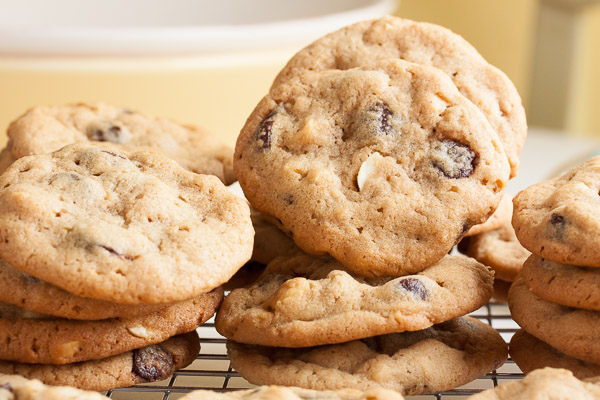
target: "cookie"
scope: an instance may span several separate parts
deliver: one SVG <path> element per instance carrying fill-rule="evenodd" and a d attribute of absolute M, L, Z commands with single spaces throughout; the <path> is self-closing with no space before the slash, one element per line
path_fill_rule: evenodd
<path fill-rule="evenodd" d="M 106 400 L 106 396 L 93 391 L 85 391 L 67 386 L 50 386 L 44 385 L 40 380 L 30 380 L 17 375 L 6 375 L 0 374 L 0 399 L 5 400 L 102 400 Z"/>
<path fill-rule="evenodd" d="M 76 143 L 104 143 L 117 150 L 136 151 L 151 149 L 160 151 L 177 162 L 183 167 L 193 172 L 217 176 L 225 185 L 235 181 L 232 166 L 232 149 L 204 130 L 196 126 L 181 124 L 171 120 L 147 115 L 131 110 L 102 103 L 92 104 L 79 103 L 62 106 L 37 106 L 29 110 L 10 125 L 7 132 L 9 139 L 7 147 L 15 159 L 30 155 L 54 152 L 66 145 Z"/>
<path fill-rule="evenodd" d="M 512 202 L 512 197 L 506 194 L 502 198 L 495 212 L 483 223 L 471 227 L 465 236 L 467 237 L 490 231 L 495 230 L 501 227 L 506 223 L 510 224 L 513 209 Z"/>
<path fill-rule="evenodd" d="M 177 370 L 185 367 L 193 362 L 198 354 L 200 349 L 198 334 L 193 331 L 182 335 L 174 337 L 162 343 L 152 345 L 103 359 L 70 364 L 55 365 L 51 364 L 22 364 L 5 361 L 0 361 L 0 373 L 21 375 L 30 379 L 37 379 L 48 385 L 65 385 L 77 387 L 83 389 L 101 391 L 121 387 L 131 386 L 136 384 L 163 380 L 169 377 Z"/>
<path fill-rule="evenodd" d="M 372 389 L 365 392 L 351 389 L 343 389 L 335 391 L 318 391 L 293 387 L 271 386 L 262 386 L 251 389 L 222 393 L 206 390 L 197 390 L 187 394 L 179 399 L 184 400 L 402 400 L 405 398 L 395 391 L 384 389 Z"/>
<path fill-rule="evenodd" d="M 147 304 L 135 305 L 119 304 L 105 301 L 82 297 L 74 295 L 64 290 L 19 271 L 0 259 L 0 302 L 11 304 L 28 311 L 50 315 L 57 317 L 81 320 L 97 320 L 120 317 L 126 318 L 144 315 L 158 311 L 168 306 L 168 304 L 145 305 Z"/>
<path fill-rule="evenodd" d="M 292 239 L 282 231 L 263 214 L 255 210 L 251 210 L 251 218 L 255 232 L 253 253 L 252 254 L 252 260 L 262 264 L 267 264 L 277 257 L 282 256 L 292 256 L 303 252 L 296 245 Z"/>
<path fill-rule="evenodd" d="M 448 390 L 469 382 L 503 364 L 507 357 L 506 344 L 495 329 L 470 317 L 462 317 L 421 331 L 397 333 L 338 344 L 307 348 L 290 349 L 241 344 L 228 340 L 227 347 L 232 367 L 251 383 L 260 385 L 265 384 L 296 386 L 320 390 L 331 390 L 345 388 L 364 390 L 379 387 L 400 391 L 403 395 Z"/>
<path fill-rule="evenodd" d="M 259 280 L 247 288 L 236 289 L 229 294 L 221 305 L 215 320 L 215 327 L 220 334 L 237 342 L 282 347 L 305 347 L 337 343 L 395 332 L 420 330 L 474 311 L 486 304 L 492 294 L 493 273 L 475 260 L 458 256 L 448 256 L 419 274 L 395 278 L 365 279 L 348 273 L 340 263 L 330 258 L 301 255 L 290 258 L 278 258 L 271 262 Z"/>
<path fill-rule="evenodd" d="M 589 399 L 596 399 L 600 398 L 600 385 L 587 382 L 583 382 L 574 377 L 571 372 L 563 369 L 543 368 L 530 373 L 521 380 L 515 380 L 501 384 L 493 389 L 489 389 L 471 396 L 467 399 L 472 400 L 510 400 L 515 399 L 530 400 Z"/>
<path fill-rule="evenodd" d="M 380 62 L 377 70 L 360 69 L 308 72 L 273 87 L 252 113 L 238 138 L 234 160 L 234 169 L 246 196 L 256 209 L 276 218 L 285 232 L 290 232 L 295 243 L 309 254 L 330 254 L 353 272 L 368 276 L 397 276 L 417 272 L 441 259 L 472 226 L 486 220 L 496 208 L 508 179 L 508 163 L 497 136 L 481 112 L 458 91 L 450 79 L 442 71 L 400 60 Z"/>
<path fill-rule="evenodd" d="M 509 352 L 512 359 L 524 373 L 528 373 L 533 370 L 546 367 L 569 369 L 578 379 L 583 379 L 596 376 L 600 376 L 600 364 L 596 364 L 583 361 L 570 357 L 562 353 L 521 329 L 514 334 L 509 345 Z"/>
<path fill-rule="evenodd" d="M 418 64 L 431 66 L 444 72 L 463 95 L 476 105 L 498 134 L 511 165 L 512 176 L 516 175 L 519 164 L 519 154 L 523 146 L 527 131 L 526 116 L 517 90 L 505 74 L 485 61 L 481 55 L 463 38 L 447 29 L 433 24 L 413 21 L 392 16 L 388 16 L 377 20 L 365 21 L 348 26 L 330 34 L 316 41 L 302 50 L 293 57 L 275 79 L 274 85 L 278 85 L 306 71 L 346 70 L 366 66 L 376 69 L 382 60 L 401 59 Z"/>
<path fill-rule="evenodd" d="M 581 165 L 558 177 L 533 185 L 522 191 L 513 199 L 514 209 L 512 222 L 517 236 L 522 245 L 533 253 L 545 258 L 562 263 L 583 266 L 600 267 L 600 196 L 600 156 L 590 159 Z"/>
<path fill-rule="evenodd" d="M 545 300 L 567 306 L 576 308 L 600 311 L 600 294 L 597 290 L 600 286 L 600 270 L 593 268 L 580 267 L 554 262 L 532 254 L 525 263 L 521 275 L 526 284 L 533 293 Z"/>
<path fill-rule="evenodd" d="M 470 237 L 464 238 L 458 246 L 459 251 L 477 260 L 483 264 L 491 267 L 495 272 L 495 277 L 505 281 L 512 282 L 523 267 L 523 263 L 531 253 L 520 244 L 516 236 L 513 228 L 509 221 L 498 229 L 486 232 Z"/>
<path fill-rule="evenodd" d="M 185 300 L 209 291 L 227 281 L 250 257 L 253 244 L 253 232 L 247 203 L 228 192 L 215 176 L 200 175 L 184 170 L 175 162 L 157 153 L 147 152 L 128 153 L 110 151 L 86 144 L 69 145 L 52 154 L 24 157 L 16 161 L 0 177 L 0 255 L 7 262 L 23 272 L 80 296 L 127 304 L 164 303 Z"/>
<path fill-rule="evenodd" d="M 521 278 L 517 277 L 509 292 L 508 302 L 512 318 L 526 331 L 561 352 L 571 357 L 590 362 L 600 364 L 600 343 L 597 339 L 600 335 L 600 312 L 567 307 L 544 300 L 532 293 Z"/>
<path fill-rule="evenodd" d="M 213 315 L 223 295 L 222 288 L 194 299 L 172 305 L 156 313 L 138 317 L 112 319 L 96 321 L 82 321 L 54 318 L 26 313 L 18 315 L 20 309 L 4 304 L 0 309 L 0 330 L 3 336 L 0 342 L 0 359 L 25 363 L 64 364 L 103 358 L 166 340 L 170 337 L 194 330 Z M 13 308 L 12 312 L 6 312 L 6 308 Z"/>

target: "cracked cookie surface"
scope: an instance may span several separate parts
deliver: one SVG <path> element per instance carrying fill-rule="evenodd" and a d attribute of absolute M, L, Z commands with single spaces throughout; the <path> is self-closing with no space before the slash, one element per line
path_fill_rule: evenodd
<path fill-rule="evenodd" d="M 231 184 L 235 179 L 232 166 L 233 150 L 204 130 L 196 126 L 181 124 L 166 118 L 153 117 L 131 110 L 102 103 L 92 104 L 79 103 L 65 106 L 37 106 L 29 110 L 10 125 L 7 132 L 9 139 L 7 147 L 14 160 L 28 155 L 49 153 L 58 150 L 66 145 L 76 143 L 101 143 L 116 150 L 137 151 L 148 149 L 158 150 L 176 161 L 183 167 L 193 172 L 217 176 L 225 184 Z"/>
<path fill-rule="evenodd" d="M 279 74 L 274 83 L 275 86 L 306 71 L 345 70 L 371 65 L 374 70 L 381 60 L 400 59 L 415 63 L 434 67 L 444 72 L 463 95 L 479 108 L 499 136 L 511 166 L 511 175 L 515 177 L 519 164 L 519 155 L 524 143 L 527 131 L 526 117 L 519 94 L 510 80 L 503 72 L 489 64 L 465 39 L 447 29 L 433 24 L 413 21 L 391 16 L 387 16 L 380 19 L 360 22 L 341 29 L 319 39 L 296 54 Z"/>
<path fill-rule="evenodd" d="M 177 370 L 185 367 L 194 361 L 200 350 L 199 335 L 194 331 L 185 334 L 173 337 L 163 342 L 102 359 L 69 364 L 56 365 L 50 364 L 28 364 L 0 361 L 0 373 L 20 375 L 30 379 L 37 379 L 48 385 L 66 385 L 88 390 L 102 391 L 115 388 L 131 386 L 136 384 L 163 380 L 169 377 Z"/>
<path fill-rule="evenodd" d="M 490 270 L 474 260 L 459 256 L 447 256 L 434 265 L 417 274 L 395 278 L 368 279 L 349 274 L 340 263 L 330 258 L 304 255 L 290 258 L 277 258 L 269 264 L 259 280 L 247 288 L 236 289 L 227 296 L 220 308 L 215 321 L 216 328 L 222 335 L 237 342 L 282 347 L 304 347 L 337 343 L 394 332 L 419 330 L 469 313 L 484 305 L 492 295 L 493 275 Z"/>
<path fill-rule="evenodd" d="M 227 345 L 232 367 L 251 383 L 297 386 L 321 390 L 330 390 L 342 388 L 352 388 L 363 390 L 379 387 L 396 390 L 405 395 L 449 390 L 466 383 L 502 365 L 507 357 L 506 344 L 495 329 L 470 317 L 461 317 L 421 331 L 397 333 L 332 345 L 292 349 L 240 344 L 229 340 Z"/>
<path fill-rule="evenodd" d="M 149 152 L 115 152 L 85 144 L 69 145 L 53 154 L 24 157 L 16 161 L 0 176 L 0 253 L 3 259 L 19 270 L 80 296 L 128 304 L 165 303 L 188 299 L 209 291 L 225 282 L 250 258 L 253 244 L 253 232 L 248 204 L 230 193 L 215 176 L 193 174 L 161 154 Z"/>
<path fill-rule="evenodd" d="M 162 342 L 172 336 L 192 331 L 213 316 L 223 296 L 223 290 L 219 288 L 211 292 L 190 300 L 174 304 L 155 313 L 137 317 L 125 318 L 117 318 L 95 321 L 83 321 L 55 318 L 49 316 L 32 314 L 15 307 L 0 303 L 0 328 L 4 338 L 0 345 L 0 359 L 26 363 L 63 364 L 107 357 L 151 344 Z"/>
<path fill-rule="evenodd" d="M 517 236 L 522 245 L 533 253 L 545 258 L 562 263 L 575 265 L 600 267 L 600 156 L 590 159 L 581 165 L 560 176 L 533 185 L 522 191 L 513 199 L 514 209 L 512 221 Z"/>
<path fill-rule="evenodd" d="M 330 254 L 353 272 L 369 276 L 396 276 L 419 271 L 441 259 L 471 226 L 482 222 L 495 210 L 508 178 L 509 167 L 499 139 L 479 109 L 462 96 L 448 77 L 439 70 L 399 60 L 379 62 L 377 70 L 357 68 L 345 71 L 306 72 L 273 87 L 252 113 L 238 138 L 234 160 L 234 168 L 246 196 L 256 209 L 277 219 L 280 227 L 291 235 L 301 249 L 310 254 Z"/>

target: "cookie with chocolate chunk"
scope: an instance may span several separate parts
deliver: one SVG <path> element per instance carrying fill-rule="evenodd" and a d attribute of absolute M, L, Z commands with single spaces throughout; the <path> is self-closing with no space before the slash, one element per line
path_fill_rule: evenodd
<path fill-rule="evenodd" d="M 365 392 L 351 389 L 342 389 L 334 391 L 318 391 L 294 387 L 272 386 L 263 386 L 247 390 L 240 390 L 222 393 L 205 390 L 197 390 L 187 394 L 179 399 L 184 400 L 403 400 L 404 397 L 395 391 L 384 389 L 372 389 Z"/>
<path fill-rule="evenodd" d="M 88 390 L 101 391 L 143 383 L 163 380 L 169 377 L 177 370 L 185 367 L 193 362 L 198 354 L 200 349 L 198 334 L 194 331 L 183 335 L 173 337 L 161 343 L 144 347 L 103 359 L 62 365 L 44 364 L 23 364 L 6 361 L 0 361 L 0 373 L 20 375 L 30 379 L 37 379 L 48 385 L 66 385 Z"/>
<path fill-rule="evenodd" d="M 576 308 L 600 311 L 600 294 L 598 290 L 600 286 L 600 268 L 580 267 L 556 262 L 533 255 L 526 260 L 521 275 L 526 284 L 533 293 L 545 300 L 567 306 Z"/>
<path fill-rule="evenodd" d="M 48 155 L 35 155 L 18 159 L 0 177 L 0 253 L 3 259 L 18 270 L 80 296 L 127 304 L 163 303 L 185 300 L 209 291 L 225 282 L 250 258 L 253 244 L 253 232 L 248 204 L 230 193 L 216 177 L 191 173 L 161 154 L 150 152 L 129 153 L 112 151 L 86 144 L 74 144 Z"/>
<path fill-rule="evenodd" d="M 35 106 L 10 124 L 7 132 L 9 139 L 7 147 L 14 160 L 28 155 L 49 153 L 59 149 L 66 145 L 76 143 L 102 143 L 117 150 L 136 151 L 151 149 L 162 152 L 179 163 L 183 167 L 193 172 L 217 176 L 224 184 L 231 184 L 235 179 L 232 167 L 232 149 L 221 142 L 206 131 L 196 126 L 181 124 L 165 118 L 155 117 L 131 110 L 102 103 L 94 104 L 79 103 L 63 106 Z"/>
<path fill-rule="evenodd" d="M 215 323 L 218 333 L 237 342 L 282 347 L 303 347 L 339 343 L 387 333 L 419 330 L 466 314 L 484 306 L 492 294 L 493 273 L 475 260 L 459 256 L 448 256 L 418 274 L 394 278 L 364 278 L 348 273 L 340 263 L 330 258 L 302 255 L 289 258 L 277 258 L 270 263 L 261 277 L 251 286 L 234 290 L 225 299 L 218 312 Z"/>
<path fill-rule="evenodd" d="M 511 166 L 511 176 L 515 176 L 519 165 L 519 155 L 524 143 L 527 131 L 526 117 L 519 94 L 510 80 L 503 72 L 491 65 L 465 40 L 460 36 L 443 27 L 429 23 L 417 22 L 392 16 L 387 16 L 380 19 L 360 22 L 343 28 L 319 39 L 296 54 L 278 75 L 273 86 L 276 86 L 308 71 L 348 70 L 366 66 L 377 71 L 382 60 L 404 60 L 414 63 L 434 67 L 447 75 L 458 89 L 472 104 L 476 105 L 498 135 Z"/>
<path fill-rule="evenodd" d="M 556 262 L 581 266 L 600 267 L 600 156 L 596 156 L 562 175 L 533 185 L 522 191 L 513 199 L 514 209 L 512 222 L 517 236 L 522 245 L 533 253 Z"/>
<path fill-rule="evenodd" d="M 471 226 L 483 222 L 496 209 L 509 175 L 508 162 L 497 135 L 479 109 L 461 95 L 449 77 L 437 69 L 400 60 L 387 60 L 370 67 L 302 73 L 274 86 L 252 113 L 238 138 L 233 166 L 246 196 L 256 209 L 276 218 L 286 232 L 290 232 L 296 244 L 309 254 L 330 254 L 351 271 L 367 276 L 395 276 L 417 272 L 441 259 Z"/>
<path fill-rule="evenodd" d="M 469 317 L 462 317 L 420 331 L 396 333 L 332 345 L 292 349 L 240 344 L 229 340 L 227 345 L 232 367 L 252 384 L 296 386 L 320 390 L 332 390 L 344 388 L 363 390 L 379 387 L 396 390 L 406 395 L 449 390 L 473 380 L 502 365 L 507 357 L 507 345 L 495 329 L 486 324 Z"/>
<path fill-rule="evenodd" d="M 517 278 L 510 287 L 508 302 L 512 318 L 527 332 L 561 352 L 571 357 L 600 365 L 600 343 L 597 339 L 600 335 L 600 312 L 569 307 L 564 306 L 544 300 L 530 291 L 521 277 Z"/>
<path fill-rule="evenodd" d="M 511 339 L 509 348 L 509 352 L 512 359 L 519 367 L 526 374 L 536 369 L 547 367 L 567 369 L 571 371 L 576 378 L 583 379 L 596 376 L 600 376 L 600 364 L 591 363 L 573 358 L 562 353 L 522 329 L 516 332 Z"/>
<path fill-rule="evenodd" d="M 94 321 L 84 321 L 56 318 L 29 312 L 7 304 L 0 303 L 0 330 L 3 334 L 3 339 L 0 343 L 0 359 L 26 363 L 61 364 L 104 358 L 151 344 L 159 343 L 173 336 L 192 331 L 211 317 L 217 308 L 223 296 L 223 290 L 219 288 L 193 299 L 172 305 L 155 313 L 129 318 L 117 318 Z"/>

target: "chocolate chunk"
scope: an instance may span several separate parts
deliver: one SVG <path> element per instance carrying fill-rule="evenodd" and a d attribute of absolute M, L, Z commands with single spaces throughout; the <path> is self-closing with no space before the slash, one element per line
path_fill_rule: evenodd
<path fill-rule="evenodd" d="M 391 118 L 393 114 L 388 105 L 384 103 L 380 103 L 369 109 L 370 112 L 374 112 L 376 114 L 377 126 L 377 132 L 381 134 L 385 134 L 385 135 L 389 134 L 392 128 L 391 123 Z"/>
<path fill-rule="evenodd" d="M 406 278 L 399 281 L 399 286 L 403 289 L 412 293 L 418 297 L 422 300 L 426 300 L 428 296 L 427 290 L 422 283 L 418 279 L 412 278 Z"/>
<path fill-rule="evenodd" d="M 262 122 L 259 126 L 257 130 L 256 136 L 256 140 L 262 141 L 262 149 L 267 150 L 265 149 L 270 149 L 271 145 L 272 128 L 273 126 L 275 113 L 277 112 L 274 110 L 269 113 L 269 114 Z"/>
<path fill-rule="evenodd" d="M 96 120 L 88 126 L 86 134 L 90 140 L 104 142 L 108 142 L 120 144 L 125 143 L 129 141 L 130 135 L 126 129 L 111 122 L 106 120 Z"/>
<path fill-rule="evenodd" d="M 133 350 L 133 365 L 132 372 L 147 381 L 158 381 L 164 379 L 173 374 L 174 364 L 172 356 L 166 349 L 159 345 L 153 345 L 139 349 Z"/>
<path fill-rule="evenodd" d="M 134 259 L 134 257 L 129 256 L 122 254 L 110 247 L 103 245 L 96 245 L 96 247 L 99 247 L 118 257 L 126 260 L 130 260 L 130 261 Z"/>
<path fill-rule="evenodd" d="M 446 139 L 436 144 L 432 149 L 432 163 L 435 168 L 442 172 L 445 177 L 453 179 L 457 179 L 469 177 L 473 172 L 477 164 L 477 154 L 468 146 L 453 140 Z"/>
<path fill-rule="evenodd" d="M 550 223 L 554 226 L 558 228 L 564 226 L 565 222 L 565 218 L 559 214 L 553 213 L 550 217 Z"/>

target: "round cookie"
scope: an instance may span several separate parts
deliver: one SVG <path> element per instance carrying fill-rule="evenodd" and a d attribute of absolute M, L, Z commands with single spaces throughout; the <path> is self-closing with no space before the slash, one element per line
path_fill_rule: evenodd
<path fill-rule="evenodd" d="M 135 305 L 121 304 L 77 296 L 46 282 L 40 280 L 17 270 L 1 259 L 0 260 L 0 302 L 11 304 L 28 311 L 50 315 L 57 317 L 81 320 L 97 320 L 120 317 L 134 317 L 156 312 L 168 306 L 168 304 L 145 305 L 147 304 Z"/>
<path fill-rule="evenodd" d="M 496 134 L 480 111 L 460 94 L 450 79 L 439 70 L 398 60 L 379 63 L 379 70 L 355 69 L 344 71 L 308 72 L 273 87 L 252 113 L 238 138 L 234 160 L 234 169 L 246 196 L 256 209 L 279 220 L 284 231 L 289 231 L 300 248 L 310 254 L 330 254 L 353 272 L 368 276 L 396 276 L 417 272 L 441 259 L 471 226 L 483 222 L 495 210 L 508 179 L 508 163 Z"/>
<path fill-rule="evenodd" d="M 318 391 L 294 387 L 270 386 L 263 386 L 252 389 L 221 393 L 205 390 L 198 390 L 191 392 L 180 398 L 180 400 L 404 400 L 403 396 L 394 391 L 380 388 L 376 389 L 372 389 L 365 392 L 351 389 L 342 389 L 335 391 Z"/>
<path fill-rule="evenodd" d="M 519 367 L 526 374 L 533 370 L 546 367 L 569 369 L 578 379 L 583 379 L 598 376 L 600 376 L 600 364 L 596 364 L 583 361 L 570 357 L 562 353 L 521 329 L 514 334 L 509 345 L 509 352 L 512 359 Z"/>
<path fill-rule="evenodd" d="M 512 202 L 512 197 L 506 194 L 502 198 L 496 210 L 484 223 L 476 225 L 470 228 L 465 237 L 473 236 L 482 233 L 498 229 L 507 223 L 510 224 L 513 209 Z"/>
<path fill-rule="evenodd" d="M 366 279 L 348 274 L 340 263 L 330 258 L 301 255 L 290 258 L 278 258 L 271 262 L 259 280 L 247 288 L 236 289 L 229 294 L 220 307 L 215 320 L 215 327 L 220 334 L 237 342 L 282 347 L 305 347 L 346 342 L 352 340 L 395 332 L 420 330 L 469 313 L 485 305 L 492 294 L 493 273 L 475 260 L 459 256 L 447 256 L 437 263 L 418 274 L 394 279 Z"/>
<path fill-rule="evenodd" d="M 171 338 L 161 344 L 156 344 L 103 359 L 70 364 L 55 365 L 51 364 L 22 364 L 5 361 L 0 361 L 0 373 L 21 375 L 30 379 L 37 379 L 48 385 L 65 385 L 77 387 L 83 389 L 101 391 L 143 383 L 163 380 L 169 377 L 177 370 L 185 367 L 193 362 L 196 358 L 200 349 L 198 334 L 195 331 Z"/>
<path fill-rule="evenodd" d="M 544 300 L 532 293 L 521 278 L 517 277 L 510 288 L 508 302 L 512 317 L 524 330 L 568 356 L 593 363 L 600 364 L 600 343 L 598 339 L 600 335 L 600 312 L 567 307 Z"/>
<path fill-rule="evenodd" d="M 531 253 L 520 244 L 509 221 L 499 228 L 463 239 L 458 246 L 459 251 L 477 260 L 483 264 L 491 267 L 495 272 L 495 278 L 509 282 L 512 282 L 523 267 L 523 263 Z"/>
<path fill-rule="evenodd" d="M 321 390 L 332 390 L 342 388 L 365 390 L 377 387 L 382 387 L 398 391 L 405 395 L 449 390 L 471 381 L 503 364 L 507 357 L 506 343 L 495 330 L 488 325 L 469 317 L 463 317 L 419 331 L 389 334 L 345 343 L 308 348 L 289 349 L 240 344 L 229 340 L 227 345 L 232 367 L 252 384 L 271 384 L 302 387 Z"/>
<path fill-rule="evenodd" d="M 0 399 L 5 400 L 99 400 L 106 400 L 106 396 L 93 391 L 85 391 L 68 386 L 50 386 L 44 385 L 40 380 L 30 380 L 21 376 L 15 375 L 6 375 L 0 374 Z"/>
<path fill-rule="evenodd" d="M 3 259 L 19 270 L 80 296 L 128 304 L 164 303 L 185 300 L 209 291 L 225 282 L 250 258 L 253 242 L 253 232 L 248 205 L 227 191 L 220 181 L 213 176 L 201 175 L 184 170 L 175 162 L 157 153 L 147 152 L 130 153 L 115 152 L 84 144 L 69 145 L 52 154 L 24 157 L 16 161 L 0 177 L 0 254 Z"/>
<path fill-rule="evenodd" d="M 571 372 L 563 369 L 544 368 L 531 372 L 521 380 L 515 380 L 501 384 L 497 387 L 473 395 L 468 398 L 470 400 L 514 400 L 512 399 L 532 400 L 587 399 L 591 400 L 600 398 L 600 385 L 592 383 L 579 381 Z"/>
<path fill-rule="evenodd" d="M 533 255 L 525 262 L 521 276 L 526 284 L 533 293 L 545 300 L 567 306 L 576 308 L 600 311 L 600 294 L 598 290 L 600 286 L 600 270 L 596 268 L 579 267 L 555 262 Z"/>
<path fill-rule="evenodd" d="M 117 150 L 136 151 L 151 149 L 160 151 L 192 172 L 217 176 L 223 183 L 229 184 L 235 181 L 232 166 L 232 149 L 204 130 L 196 126 L 181 124 L 165 118 L 158 118 L 127 109 L 102 103 L 94 104 L 79 103 L 62 106 L 35 106 L 9 125 L 7 133 L 9 138 L 8 147 L 14 159 L 35 154 L 43 154 L 53 152 L 68 144 L 79 143 L 104 144 Z"/>
<path fill-rule="evenodd" d="M 513 199 L 514 209 L 512 222 L 517 236 L 522 245 L 533 253 L 545 258 L 562 263 L 575 265 L 600 267 L 600 191 L 600 156 L 590 159 L 581 165 L 558 177 L 533 185 L 522 191 Z"/>
<path fill-rule="evenodd" d="M 0 359 L 27 363 L 64 364 L 103 358 L 152 344 L 161 342 L 173 336 L 194 330 L 213 315 L 223 296 L 223 290 L 219 288 L 211 292 L 190 300 L 175 304 L 155 313 L 139 317 L 110 319 L 97 321 L 81 321 L 55 318 L 27 313 L 18 316 L 19 309 L 4 304 L 0 309 L 0 330 L 3 334 L 3 339 L 0 343 Z M 6 308 L 13 308 L 12 312 L 6 312 Z"/>
<path fill-rule="evenodd" d="M 381 60 L 400 59 L 415 63 L 434 67 L 442 71 L 450 78 L 461 93 L 480 109 L 499 136 L 511 166 L 511 176 L 515 176 L 519 165 L 519 155 L 524 143 L 527 131 L 526 115 L 518 92 L 508 77 L 500 70 L 492 66 L 463 38 L 447 29 L 433 24 L 413 21 L 391 16 L 387 16 L 377 20 L 365 21 L 348 26 L 319 39 L 296 54 L 288 63 L 275 79 L 274 86 L 291 79 L 305 71 L 345 70 L 366 66 L 376 70 Z"/>

